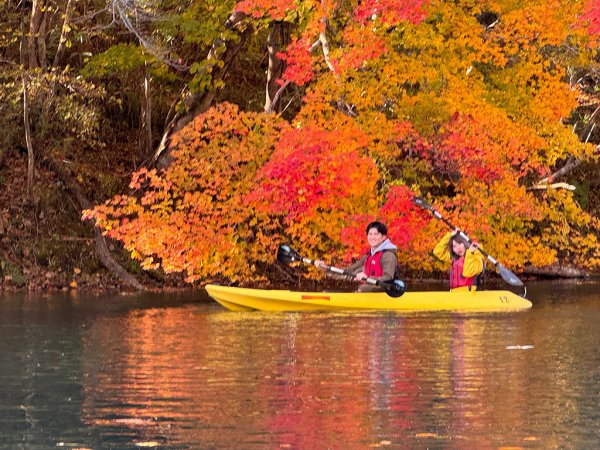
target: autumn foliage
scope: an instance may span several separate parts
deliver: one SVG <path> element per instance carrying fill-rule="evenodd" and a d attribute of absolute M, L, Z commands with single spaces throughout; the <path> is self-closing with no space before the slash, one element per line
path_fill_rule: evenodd
<path fill-rule="evenodd" d="M 541 266 L 565 260 L 587 268 L 600 268 L 599 219 L 587 213 L 578 202 L 577 191 L 550 188 L 551 180 L 543 181 L 569 159 L 597 159 L 592 145 L 580 142 L 566 121 L 577 104 L 577 91 L 571 88 L 565 75 L 570 64 L 594 57 L 590 44 L 598 30 L 597 4 L 555 0 L 551 5 L 530 1 L 441 2 L 382 0 L 352 2 L 328 1 L 242 1 L 237 6 L 257 28 L 268 26 L 270 20 L 289 20 L 296 25 L 291 41 L 280 57 L 287 64 L 282 79 L 302 88 L 303 105 L 289 122 L 273 114 L 245 112 L 228 103 L 217 105 L 171 137 L 171 165 L 161 171 L 143 169 L 132 176 L 132 194 L 117 197 L 84 213 L 111 237 L 120 241 L 145 267 L 186 272 L 190 281 L 222 276 L 237 280 L 257 279 L 266 275 L 277 245 L 285 240 L 309 255 L 317 255 L 335 262 L 348 262 L 364 250 L 364 226 L 375 218 L 387 222 L 391 238 L 399 247 L 400 266 L 418 273 L 442 268 L 429 254 L 445 227 L 412 204 L 413 195 L 424 196 L 455 223 L 479 240 L 496 258 L 517 271 L 530 264 Z M 579 26 L 584 17 L 588 27 Z"/>
<path fill-rule="evenodd" d="M 268 221 L 261 218 L 258 212 L 244 202 L 251 190 L 256 174 L 267 161 L 273 151 L 276 135 L 288 128 L 286 124 L 264 114 L 242 113 L 234 105 L 223 104 L 196 120 L 171 138 L 173 164 L 159 174 L 156 170 L 141 169 L 133 175 L 130 188 L 142 194 L 117 196 L 105 204 L 84 213 L 84 218 L 93 217 L 98 225 L 105 229 L 107 235 L 122 242 L 133 258 L 138 259 L 144 268 L 151 269 L 161 266 L 166 272 L 186 272 L 190 281 L 209 275 L 226 273 L 235 278 L 253 273 L 252 254 L 274 249 Z"/>
<path fill-rule="evenodd" d="M 596 0 L 587 0 L 584 6 L 583 10 L 583 14 L 581 17 L 581 21 L 585 24 L 587 24 L 587 30 L 590 35 L 595 36 L 598 40 L 600 37 L 600 3 Z"/>

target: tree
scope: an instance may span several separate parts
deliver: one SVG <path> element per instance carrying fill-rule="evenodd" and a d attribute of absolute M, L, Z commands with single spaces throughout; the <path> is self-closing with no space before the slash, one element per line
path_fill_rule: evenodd
<path fill-rule="evenodd" d="M 296 87 L 302 94 L 302 104 L 286 124 L 280 117 L 240 112 L 225 104 L 201 114 L 172 137 L 172 163 L 160 171 L 137 172 L 131 186 L 142 189 L 139 195 L 121 196 L 84 214 L 152 268 L 159 264 L 166 270 L 186 270 L 191 281 L 217 275 L 246 280 L 264 272 L 279 239 L 289 239 L 302 250 L 338 254 L 346 261 L 359 253 L 363 226 L 372 218 L 385 218 L 392 226 L 392 237 L 402 244 L 401 263 L 414 270 L 431 270 L 437 267 L 428 255 L 441 230 L 409 202 L 413 194 L 424 195 L 494 254 L 518 269 L 530 264 L 539 266 L 567 260 L 586 268 L 600 267 L 599 219 L 576 203 L 574 193 L 544 180 L 571 158 L 584 161 L 598 158 L 593 145 L 581 141 L 566 122 L 577 105 L 579 92 L 568 83 L 568 69 L 593 59 L 590 30 L 577 25 L 582 9 L 581 3 L 556 0 L 551 9 L 534 1 L 516 2 L 501 1 L 436 3 L 389 0 L 358 2 L 325 0 L 290 2 L 239 2 L 234 13 L 244 14 L 244 25 L 260 32 L 276 20 L 290 23 L 290 42 L 278 58 L 285 62 L 280 90 Z M 209 231 L 201 231 L 194 221 L 201 216 Z"/>
<path fill-rule="evenodd" d="M 142 169 L 134 174 L 129 188 L 142 191 L 141 195 L 119 195 L 102 206 L 84 212 L 84 219 L 94 219 L 110 238 L 121 240 L 134 259 L 139 259 L 144 268 L 157 268 L 159 264 L 167 273 L 185 271 L 189 281 L 220 275 L 236 280 L 250 277 L 256 270 L 256 265 L 265 261 L 265 254 L 274 250 L 276 243 L 273 239 L 279 230 L 277 222 L 247 202 L 255 175 L 273 152 L 275 137 L 289 127 L 282 121 L 274 122 L 269 114 L 243 113 L 237 107 L 224 103 L 207 113 L 199 116 L 191 123 L 173 135 L 171 153 L 174 162 L 160 172 L 155 169 Z"/>

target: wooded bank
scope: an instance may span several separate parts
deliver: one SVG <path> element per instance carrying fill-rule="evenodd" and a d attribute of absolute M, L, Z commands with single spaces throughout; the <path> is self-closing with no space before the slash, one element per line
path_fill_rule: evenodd
<path fill-rule="evenodd" d="M 0 26 L 0 267 L 2 288 L 58 289 L 184 286 L 184 279 L 197 284 L 210 279 L 275 282 L 291 275 L 272 263 L 275 246 L 289 240 L 309 254 L 346 263 L 362 250 L 363 227 L 372 217 L 385 220 L 400 248 L 400 263 L 408 276 L 441 276 L 443 268 L 428 254 L 442 229 L 410 208 L 410 195 L 424 195 L 517 272 L 553 276 L 597 272 L 600 268 L 600 119 L 599 12 L 595 2 L 555 2 L 551 6 L 532 1 L 516 5 L 504 1 L 473 3 L 317 1 L 286 2 L 228 1 L 140 2 L 136 0 L 25 0 L 0 2 L 3 20 Z M 92 220 L 82 221 L 84 209 Z"/>

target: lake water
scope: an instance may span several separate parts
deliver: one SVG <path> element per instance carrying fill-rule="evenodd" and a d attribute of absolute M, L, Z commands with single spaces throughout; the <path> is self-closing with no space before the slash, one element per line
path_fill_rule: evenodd
<path fill-rule="evenodd" d="M 470 315 L 442 313 L 403 316 L 393 313 L 233 313 L 197 293 L 111 296 L 9 294 L 0 297 L 0 449 L 92 448 L 247 449 L 296 449 L 435 448 L 439 449 L 558 448 L 590 449 L 600 447 L 600 286 L 599 282 L 528 282 L 533 309 L 525 313 Z"/>

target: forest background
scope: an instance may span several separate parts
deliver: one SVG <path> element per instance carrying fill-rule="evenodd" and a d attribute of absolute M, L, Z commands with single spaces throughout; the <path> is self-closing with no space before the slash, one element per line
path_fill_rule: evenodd
<path fill-rule="evenodd" d="M 364 251 L 364 227 L 373 218 L 385 221 L 398 248 L 401 270 L 406 277 L 440 276 L 443 267 L 430 255 L 445 226 L 411 203 L 413 195 L 424 197 L 516 273 L 569 276 L 600 271 L 600 54 L 600 0 L 458 0 L 454 1 L 344 0 L 249 1 L 211 0 L 0 0 L 0 286 L 6 288 L 51 289 L 198 285 L 210 280 L 263 284 L 298 280 L 299 276 L 273 262 L 277 245 L 286 241 L 302 253 L 344 265 Z M 308 270 L 303 275 L 319 278 L 321 272 Z"/>

